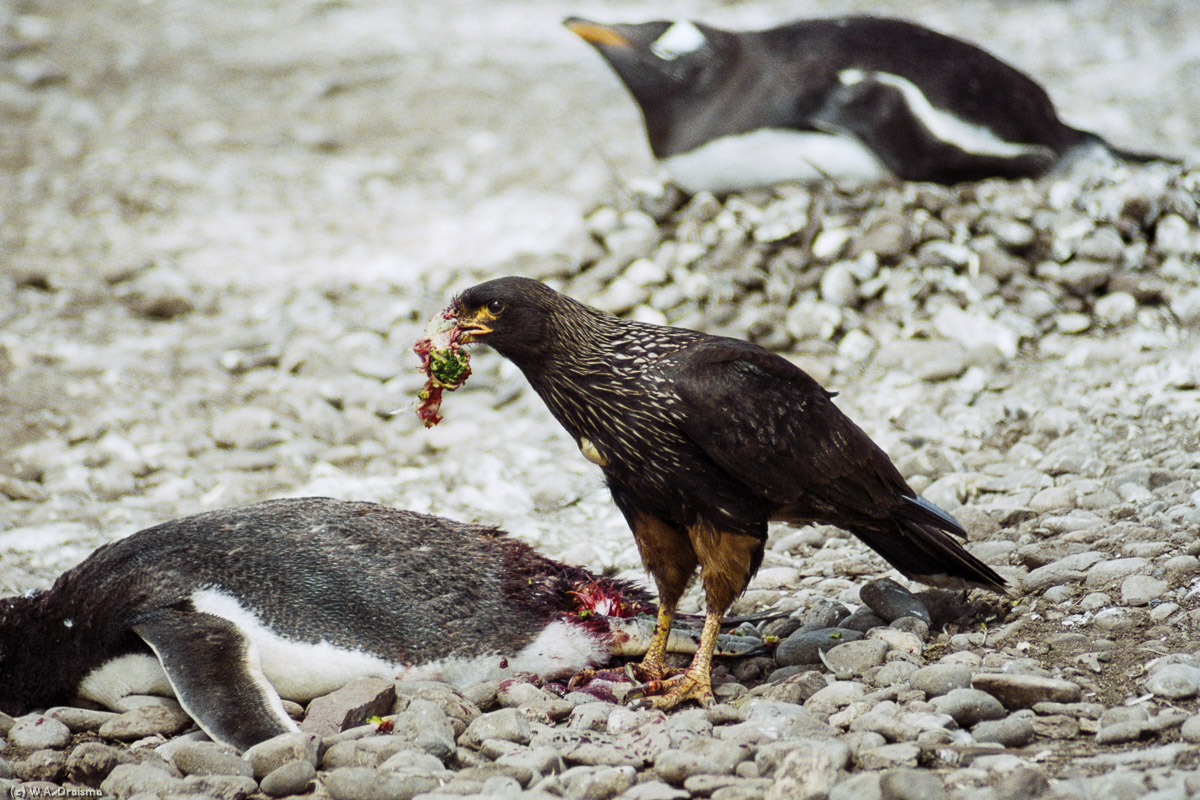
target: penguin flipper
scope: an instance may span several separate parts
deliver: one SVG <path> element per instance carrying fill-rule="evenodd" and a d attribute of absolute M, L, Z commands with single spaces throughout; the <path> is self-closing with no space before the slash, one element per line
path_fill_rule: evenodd
<path fill-rule="evenodd" d="M 195 611 L 162 610 L 139 621 L 131 627 L 154 651 L 182 707 L 213 740 L 243 750 L 269 738 L 299 729 L 284 710 L 279 696 L 258 667 L 258 659 L 252 643 L 233 623 L 219 616 Z"/>
<path fill-rule="evenodd" d="M 993 176 L 1012 178 L 1037 176 L 1049 170 L 1058 159 L 1055 150 L 1043 145 L 1005 141 L 986 128 L 960 119 L 931 105 L 917 87 L 905 79 L 884 73 L 864 73 L 851 70 L 852 77 L 842 77 L 842 85 L 833 91 L 811 121 L 816 128 L 851 134 L 864 143 L 894 174 L 905 180 L 950 183 L 982 179 Z"/>

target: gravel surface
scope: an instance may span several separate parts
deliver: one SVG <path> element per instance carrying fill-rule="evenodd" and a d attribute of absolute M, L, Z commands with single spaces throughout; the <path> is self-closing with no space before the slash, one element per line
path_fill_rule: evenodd
<path fill-rule="evenodd" d="M 794 614 L 745 633 L 779 638 L 776 654 L 718 667 L 718 707 L 663 715 L 525 685 L 480 685 L 461 695 L 440 684 L 398 685 L 389 734 L 364 725 L 336 735 L 297 734 L 238 757 L 198 738 L 173 701 L 148 700 L 119 714 L 66 708 L 1 723 L 0 780 L 102 788 L 107 795 L 400 797 L 454 795 L 664 798 L 1188 797 L 1200 789 L 1200 240 L 1198 164 L 1089 167 L 1037 183 L 795 187 L 726 198 L 678 196 L 655 180 L 633 105 L 594 54 L 558 26 L 565 12 L 615 20 L 645 15 L 626 3 L 413 4 L 299 2 L 267 8 L 105 1 L 84 4 L 44 1 L 0 6 L 0 594 L 42 587 L 97 546 L 168 518 L 269 497 L 326 494 L 498 524 L 560 559 L 640 578 L 634 544 L 600 480 L 510 365 L 481 350 L 466 388 L 446 398 L 443 424 L 425 432 L 413 412 L 420 379 L 409 346 L 455 290 L 500 273 L 532 274 L 615 312 L 750 338 L 786 354 L 839 394 L 838 403 L 890 453 L 913 486 L 964 522 L 972 549 L 1021 589 L 1008 602 L 910 588 L 862 545 L 833 528 L 774 528 L 763 568 L 736 610 L 779 606 Z M 855 9 L 902 14 L 980 42 L 1043 80 L 1069 120 L 1126 147 L 1188 155 L 1200 151 L 1200 7 L 1182 0 L 1136 11 L 1121 1 L 917 3 L 670 2 L 661 9 L 740 27 Z"/>

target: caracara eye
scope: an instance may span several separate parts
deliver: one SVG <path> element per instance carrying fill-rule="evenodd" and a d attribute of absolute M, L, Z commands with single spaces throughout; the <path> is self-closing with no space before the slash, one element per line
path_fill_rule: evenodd
<path fill-rule="evenodd" d="M 493 300 L 488 302 L 486 308 L 488 312 L 494 316 L 500 315 L 506 309 L 506 304 L 500 300 Z"/>

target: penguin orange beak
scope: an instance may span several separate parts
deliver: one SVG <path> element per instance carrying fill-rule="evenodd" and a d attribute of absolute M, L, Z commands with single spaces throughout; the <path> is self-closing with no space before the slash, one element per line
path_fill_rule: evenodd
<path fill-rule="evenodd" d="M 625 37 L 611 27 L 580 18 L 570 17 L 563 22 L 564 26 L 590 44 L 597 46 L 631 47 L 632 43 Z"/>

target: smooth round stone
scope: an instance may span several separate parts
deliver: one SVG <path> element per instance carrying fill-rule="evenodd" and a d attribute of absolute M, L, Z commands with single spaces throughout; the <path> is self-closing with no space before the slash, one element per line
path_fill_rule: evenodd
<path fill-rule="evenodd" d="M 981 722 L 1001 719 L 1007 714 L 1001 702 L 988 693 L 976 689 L 958 688 L 933 698 L 931 702 L 936 711 L 950 715 L 961 728 L 970 728 Z"/>
<path fill-rule="evenodd" d="M 1154 669 L 1145 681 L 1146 689 L 1157 696 L 1175 700 L 1184 699 L 1200 694 L 1200 668 L 1184 664 L 1175 663 L 1162 665 Z"/>
<path fill-rule="evenodd" d="M 1065 334 L 1076 334 L 1086 332 L 1091 326 L 1091 319 L 1087 314 L 1070 312 L 1057 315 L 1055 319 L 1055 325 L 1058 331 Z"/>
<path fill-rule="evenodd" d="M 1129 293 L 1122 291 L 1117 291 L 1102 296 L 1095 302 L 1094 309 L 1097 318 L 1106 325 L 1118 325 L 1130 322 L 1136 318 L 1138 305 L 1136 299 Z"/>
<path fill-rule="evenodd" d="M 970 688 L 973 670 L 967 666 L 956 664 L 933 664 L 928 666 L 920 668 L 909 677 L 909 687 L 922 691 L 928 696 L 933 697 L 945 694 L 957 689 Z"/>
<path fill-rule="evenodd" d="M 321 744 L 321 737 L 313 733 L 296 732 L 282 734 L 255 745 L 246 751 L 242 757 L 252 765 L 254 777 L 260 780 L 280 766 L 293 760 L 302 759 L 307 761 L 315 767 L 318 761 Z"/>
<path fill-rule="evenodd" d="M 1180 729 L 1180 735 L 1185 741 L 1194 742 L 1200 742 L 1200 714 L 1196 714 L 1187 718 L 1183 723 Z"/>
<path fill-rule="evenodd" d="M 1014 714 L 1003 719 L 981 722 L 972 728 L 971 732 L 976 741 L 984 743 L 989 742 L 998 743 L 1011 748 L 1021 747 L 1033 740 L 1035 733 L 1031 719 L 1025 715 Z"/>
<path fill-rule="evenodd" d="M 840 676 L 844 673 L 860 675 L 870 668 L 882 665 L 891 649 L 891 645 L 885 641 L 874 639 L 865 639 L 838 645 L 825 652 L 825 663 L 835 674 Z"/>
<path fill-rule="evenodd" d="M 899 742 L 869 749 L 856 753 L 854 758 L 857 768 L 865 770 L 877 770 L 898 767 L 917 767 L 921 750 L 915 742 Z"/>
<path fill-rule="evenodd" d="M 1127 558 L 1111 559 L 1098 562 L 1089 569 L 1085 583 L 1088 588 L 1102 588 L 1110 586 L 1122 581 L 1128 576 L 1149 571 L 1150 561 L 1145 558 L 1131 557 Z"/>
<path fill-rule="evenodd" d="M 197 741 L 185 743 L 176 749 L 171 758 L 172 763 L 185 775 L 239 775 L 249 777 L 253 775 L 253 768 L 251 764 L 240 757 L 229 748 L 214 742 Z"/>
<path fill-rule="evenodd" d="M 306 759 L 295 759 L 284 764 L 275 769 L 262 779 L 260 786 L 263 793 L 273 797 L 280 797 L 305 794 L 311 781 L 315 779 L 317 772 L 312 763 Z"/>
<path fill-rule="evenodd" d="M 1030 708 L 1036 703 L 1045 701 L 1065 703 L 1079 702 L 1081 690 L 1079 685 L 1070 681 L 1039 676 L 1002 673 L 976 673 L 971 680 L 972 688 L 980 689 L 994 696 L 1007 708 Z"/>
<path fill-rule="evenodd" d="M 812 707 L 818 707 L 841 708 L 862 698 L 866 693 L 866 685 L 856 681 L 835 681 L 814 693 L 805 701 L 805 705 Z"/>
<path fill-rule="evenodd" d="M 881 800 L 941 800 L 946 797 L 946 791 L 938 775 L 927 770 L 902 768 L 889 770 L 882 775 L 880 781 Z"/>
<path fill-rule="evenodd" d="M 1135 606 L 1145 606 L 1153 600 L 1161 598 L 1168 589 L 1167 581 L 1143 574 L 1135 574 L 1127 577 L 1121 584 L 1121 599 L 1126 605 Z"/>
<path fill-rule="evenodd" d="M 821 663 L 820 654 L 845 643 L 862 639 L 864 633 L 840 627 L 797 632 L 780 644 L 776 651 L 776 660 L 782 666 L 790 666 Z"/>
<path fill-rule="evenodd" d="M 859 296 L 857 283 L 847 264 L 840 262 L 830 266 L 823 275 L 820 284 L 820 295 L 823 300 L 836 306 L 854 306 L 858 302 Z"/>
<path fill-rule="evenodd" d="M 423 792 L 433 791 L 441 783 L 434 778 L 422 776 L 403 776 L 392 773 L 382 773 L 368 767 L 339 767 L 329 772 L 325 780 L 325 786 L 330 796 L 337 800 L 402 800 Z"/>
<path fill-rule="evenodd" d="M 838 627 L 848 630 L 852 630 L 863 634 L 872 629 L 887 624 L 868 607 L 864 605 L 849 616 L 838 623 Z"/>
<path fill-rule="evenodd" d="M 909 684 L 912 676 L 920 668 L 916 665 L 901 659 L 884 664 L 871 678 L 871 682 L 878 687 L 884 687 Z"/>
<path fill-rule="evenodd" d="M 487 739 L 500 739 L 526 745 L 530 740 L 532 731 L 529 720 L 514 708 L 507 708 L 479 716 L 471 722 L 458 743 L 469 747 L 473 743 L 477 744 Z"/>
<path fill-rule="evenodd" d="M 15 747 L 32 750 L 65 748 L 71 742 L 71 732 L 67 725 L 57 720 L 41 715 L 30 715 L 16 719 L 8 734 L 8 740 Z"/>
<path fill-rule="evenodd" d="M 1047 796 L 1051 790 L 1050 780 L 1042 770 L 1031 767 L 1022 766 L 1009 771 L 1002 775 L 996 785 L 996 800 L 1030 800 Z"/>
<path fill-rule="evenodd" d="M 932 621 L 928 611 L 917 597 L 911 592 L 890 579 L 877 579 L 866 584 L 860 588 L 860 599 L 877 615 L 886 622 L 890 623 L 902 617 L 910 616 L 920 619 L 928 624 Z"/>

